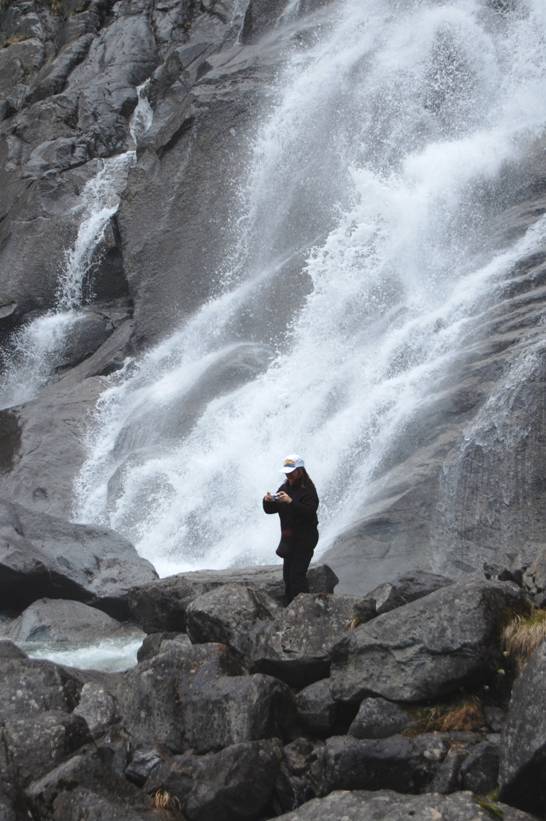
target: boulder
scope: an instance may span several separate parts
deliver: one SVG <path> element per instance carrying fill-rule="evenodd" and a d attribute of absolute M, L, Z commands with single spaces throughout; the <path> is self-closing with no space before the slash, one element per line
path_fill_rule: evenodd
<path fill-rule="evenodd" d="M 322 770 L 319 764 L 324 759 L 324 742 L 316 741 L 301 737 L 296 739 L 284 747 L 281 766 L 275 787 L 274 809 L 276 814 L 295 808 L 321 793 L 321 780 Z"/>
<path fill-rule="evenodd" d="M 435 819 L 435 821 L 490 821 L 495 816 L 508 821 L 534 821 L 532 816 L 504 804 L 496 802 L 488 802 L 481 806 L 479 801 L 471 793 L 463 792 L 446 796 L 436 794 L 415 796 L 402 794 L 389 790 L 372 791 L 336 791 L 324 798 L 314 799 L 294 811 L 278 816 L 279 821 L 332 821 L 337 818 L 346 821 L 406 821 L 411 818 L 418 819 Z"/>
<path fill-rule="evenodd" d="M 370 592 L 366 597 L 375 600 L 375 608 L 378 615 L 382 614 L 408 603 L 428 595 L 436 590 L 453 583 L 453 580 L 443 576 L 423 571 L 405 574 L 394 581 L 383 583 Z"/>
<path fill-rule="evenodd" d="M 22 614 L 11 623 L 6 632 L 6 637 L 16 642 L 35 642 L 53 644 L 80 644 L 93 643 L 105 638 L 121 637 L 129 631 L 119 622 L 100 610 L 76 601 L 60 599 L 49 599 L 43 598 L 34 602 L 26 608 Z"/>
<path fill-rule="evenodd" d="M 20 788 L 46 773 L 71 754 L 92 740 L 86 721 L 80 716 L 57 710 L 30 715 L 23 715 L 6 719 L 0 729 L 0 738 L 2 745 L 8 756 L 8 772 L 12 781 Z"/>
<path fill-rule="evenodd" d="M 502 737 L 499 779 L 502 800 L 542 817 L 546 814 L 546 642 L 544 641 L 530 658 L 514 685 L 510 702 L 508 714 Z"/>
<path fill-rule="evenodd" d="M 361 702 L 358 713 L 349 728 L 348 733 L 357 738 L 384 738 L 400 733 L 408 727 L 412 722 L 410 715 L 402 708 L 395 703 L 379 698 L 366 698 Z"/>
<path fill-rule="evenodd" d="M 489 738 L 476 745 L 461 764 L 460 773 L 460 788 L 478 795 L 487 795 L 496 790 L 498 783 L 500 756 L 500 736 L 490 736 Z"/>
<path fill-rule="evenodd" d="M 287 740 L 298 734 L 296 711 L 291 692 L 286 685 L 270 676 L 257 674 L 248 676 L 220 677 L 201 689 L 190 685 L 184 694 L 185 698 L 182 713 L 185 744 L 197 752 L 206 752 L 242 742 L 276 737 Z"/>
<path fill-rule="evenodd" d="M 488 679 L 495 670 L 500 659 L 499 630 L 506 609 L 522 607 L 523 594 L 517 587 L 509 583 L 473 580 L 444 587 L 429 595 L 380 616 L 353 631 L 335 647 L 332 665 L 332 691 L 335 698 L 344 701 L 358 702 L 367 695 L 378 695 L 393 701 L 412 702 L 430 700 L 455 692 L 461 687 L 472 688 Z"/>
<path fill-rule="evenodd" d="M 138 662 L 146 661 L 168 649 L 171 643 L 180 644 L 187 647 L 191 646 L 191 639 L 184 633 L 153 633 L 147 635 L 137 653 L 137 658 Z"/>
<path fill-rule="evenodd" d="M 282 569 L 278 566 L 267 566 L 232 569 L 221 571 L 196 571 L 169 577 L 131 589 L 128 598 L 130 611 L 134 620 L 148 633 L 167 631 L 182 632 L 186 630 L 186 610 L 190 603 L 199 596 L 225 584 L 238 584 L 249 585 L 259 590 L 263 590 L 281 605 L 284 598 L 284 586 L 282 578 Z M 309 590 L 313 593 L 332 593 L 338 579 L 327 565 L 311 565 L 308 574 Z"/>
<path fill-rule="evenodd" d="M 124 778 L 119 776 L 112 768 L 110 758 L 102 750 L 90 748 L 66 760 L 42 777 L 33 781 L 25 791 L 25 798 L 34 817 L 50 821 L 77 821 L 82 818 L 92 821 L 151 821 L 157 818 L 157 813 L 150 808 L 150 803 L 137 788 Z"/>
<path fill-rule="evenodd" d="M 127 540 L 108 529 L 76 524 L 44 514 L 30 511 L 16 504 L 1 502 L 0 507 L 0 594 L 5 607 L 24 607 L 40 597 L 73 599 L 97 606 L 115 617 L 127 616 L 127 591 L 136 578 L 149 582 L 158 577 L 151 564 L 139 556 L 134 548 Z"/>
<path fill-rule="evenodd" d="M 70 712 L 77 702 L 81 685 L 78 679 L 68 671 L 49 662 L 30 659 L 18 652 L 9 653 L 2 656 L 2 677 L 0 681 L 0 723 L 24 717 L 27 721 L 44 712 Z M 3 642 L 4 648 L 10 649 L 13 645 Z"/>
<path fill-rule="evenodd" d="M 240 664 L 226 646 L 218 644 L 188 646 L 171 641 L 161 652 L 123 674 L 112 674 L 102 680 L 107 691 L 115 698 L 121 722 L 130 734 L 135 747 L 150 748 L 160 744 L 173 752 L 182 752 L 192 745 L 186 738 L 188 721 L 190 738 L 201 729 L 205 737 L 211 719 L 204 706 L 208 689 L 215 686 L 217 682 L 242 672 Z M 199 719 L 192 715 L 190 699 L 192 692 L 196 700 L 202 692 L 202 709 Z M 225 715 L 224 722 L 229 725 L 230 716 Z M 215 729 L 212 725 L 209 729 L 214 736 Z M 197 726 L 199 720 L 202 724 L 201 728 Z M 142 720 L 144 714 L 147 721 Z"/>
<path fill-rule="evenodd" d="M 424 734 L 411 738 L 398 735 L 382 739 L 357 739 L 350 736 L 335 736 L 327 739 L 324 746 L 322 759 L 317 762 L 314 779 L 320 786 L 319 794 L 324 795 L 336 789 L 352 790 L 359 789 L 391 789 L 406 793 L 416 793 L 425 791 L 439 769 L 455 739 L 460 743 L 465 743 L 462 738 L 445 734 Z"/>
<path fill-rule="evenodd" d="M 325 594 L 300 594 L 270 624 L 263 627 L 252 653 L 252 669 L 276 676 L 295 687 L 302 687 L 329 675 L 332 649 L 349 630 L 355 615 L 355 598 Z"/>
<path fill-rule="evenodd" d="M 74 715 L 83 717 L 93 738 L 101 736 L 118 718 L 117 705 L 112 695 L 108 692 L 103 684 L 97 681 L 89 681 L 84 684 L 81 691 L 78 704 L 73 711 Z"/>
<path fill-rule="evenodd" d="M 105 688 L 115 697 L 121 723 L 129 731 L 134 746 L 146 749 L 161 746 L 175 753 L 184 752 L 191 748 L 195 753 L 206 753 L 237 743 L 273 737 L 288 738 L 296 731 L 296 711 L 291 692 L 283 683 L 264 675 L 243 675 L 239 661 L 224 644 L 187 645 L 169 641 L 161 652 L 124 674 L 103 679 Z M 144 711 L 147 721 L 141 720 Z"/>
<path fill-rule="evenodd" d="M 264 624 L 271 622 L 281 609 L 279 604 L 264 591 L 247 585 L 237 584 L 226 584 L 194 599 L 189 605 L 186 611 L 186 624 L 187 632 L 192 642 L 218 642 L 226 644 L 243 656 L 250 655 L 256 640 L 256 634 Z"/>
<path fill-rule="evenodd" d="M 542 550 L 538 554 L 534 560 L 525 570 L 523 574 L 523 586 L 531 595 L 537 607 L 543 607 L 546 603 L 546 552 Z"/>
<path fill-rule="evenodd" d="M 326 737 L 333 734 L 338 719 L 340 703 L 335 701 L 331 693 L 330 680 L 326 678 L 315 682 L 300 690 L 296 697 L 296 704 L 299 716 L 305 727 L 313 736 Z"/>
<path fill-rule="evenodd" d="M 283 747 L 277 739 L 234 744 L 219 752 L 198 756 L 189 753 L 171 758 L 155 768 L 145 785 L 145 790 L 152 795 L 158 790 L 164 790 L 177 799 L 184 817 L 189 821 L 235 821 L 260 817 L 269 805 L 279 770 Z"/>

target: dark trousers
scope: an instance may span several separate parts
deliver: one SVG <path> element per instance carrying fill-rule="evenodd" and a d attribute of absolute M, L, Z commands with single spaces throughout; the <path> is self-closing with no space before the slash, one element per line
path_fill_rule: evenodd
<path fill-rule="evenodd" d="M 302 592 L 308 592 L 308 585 L 306 576 L 309 565 L 313 556 L 313 549 L 295 549 L 293 554 L 283 559 L 283 576 L 285 587 L 285 598 L 286 604 L 289 604 L 295 596 Z"/>

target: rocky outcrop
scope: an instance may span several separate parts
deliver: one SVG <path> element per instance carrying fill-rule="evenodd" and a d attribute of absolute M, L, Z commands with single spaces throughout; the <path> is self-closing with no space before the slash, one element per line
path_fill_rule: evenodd
<path fill-rule="evenodd" d="M 546 790 L 544 776 L 546 769 L 546 758 L 545 693 L 544 678 L 546 667 L 546 642 L 543 642 L 530 659 L 514 685 L 508 715 L 502 740 L 500 770 L 501 794 L 504 800 L 543 818 L 546 813 Z"/>
<path fill-rule="evenodd" d="M 496 790 L 502 749 L 503 798 L 525 809 L 523 794 L 540 803 L 542 793 L 527 781 L 540 777 L 540 724 L 535 712 L 532 732 L 521 716 L 526 714 L 525 689 L 537 689 L 542 660 L 530 662 L 513 694 L 505 738 L 490 732 L 485 707 L 502 712 L 503 700 L 491 662 L 498 652 L 496 628 L 507 607 L 520 606 L 523 594 L 511 583 L 474 580 L 453 584 L 359 624 L 353 613 L 363 600 L 329 594 L 300 594 L 288 608 L 281 608 L 259 585 L 272 582 L 270 570 L 255 575 L 256 585 L 226 583 L 198 596 L 188 608 L 188 626 L 195 616 L 199 629 L 221 632 L 226 642 L 192 643 L 186 633 L 149 634 L 136 666 L 124 673 L 72 670 L 47 662 L 30 660 L 11 641 L 0 642 L 3 676 L 0 703 L 0 795 L 9 813 L 20 807 L 41 821 L 86 818 L 153 819 L 153 806 L 180 813 L 190 821 L 255 821 L 264 817 L 305 817 L 308 806 L 331 814 L 336 791 L 344 790 L 348 818 L 355 804 L 363 818 L 362 790 L 371 790 L 373 818 L 396 818 L 402 802 L 416 811 L 447 812 L 446 818 L 480 818 L 480 796 Z M 393 659 L 380 662 L 399 691 L 400 704 L 378 696 L 361 699 L 360 692 L 340 692 L 347 670 L 374 677 L 379 659 L 369 658 L 358 631 L 373 631 L 384 642 L 396 632 L 398 644 L 387 652 Z M 337 639 L 345 663 L 330 678 L 326 664 L 321 679 L 297 691 L 289 685 L 295 664 L 306 674 L 327 660 Z M 260 630 L 277 653 L 275 675 L 257 673 L 252 655 L 260 645 Z M 43 608 L 60 609 L 64 618 L 87 607 L 38 602 L 16 624 L 19 630 Z M 486 801 L 483 806 L 517 819 L 526 817 L 513 808 Z M 395 665 L 407 666 L 416 683 L 410 697 L 410 682 Z M 246 647 L 241 643 L 246 624 L 252 639 Z M 421 697 L 417 705 L 403 704 L 416 693 Z M 424 673 L 435 685 L 424 693 Z M 475 669 L 477 653 L 483 655 L 483 668 Z M 436 650 L 438 670 L 429 656 Z"/>
<path fill-rule="evenodd" d="M 365 695 L 377 695 L 394 701 L 415 702 L 442 697 L 462 687 L 472 687 L 487 679 L 495 669 L 500 657 L 500 627 L 506 609 L 517 608 L 522 602 L 521 590 L 510 583 L 476 581 L 445 587 L 425 597 L 378 617 L 356 629 L 336 647 L 332 666 L 333 696 L 343 701 L 360 701 Z"/>
<path fill-rule="evenodd" d="M 300 594 L 275 620 L 264 626 L 250 655 L 253 669 L 269 673 L 294 686 L 302 687 L 329 675 L 333 647 L 348 633 L 355 616 L 355 599 L 348 597 L 339 597 L 326 594 Z"/>
<path fill-rule="evenodd" d="M 197 571 L 169 577 L 153 583 L 131 589 L 128 600 L 132 618 L 148 633 L 167 631 L 180 632 L 186 629 L 186 611 L 191 602 L 200 596 L 226 584 L 250 585 L 265 593 L 280 604 L 284 598 L 284 587 L 280 566 L 263 566 L 221 571 Z M 327 565 L 312 565 L 307 573 L 310 591 L 318 593 L 331 593 L 337 583 L 337 577 Z"/>
<path fill-rule="evenodd" d="M 349 792 L 344 791 L 336 792 L 325 798 L 312 800 L 296 811 L 278 817 L 283 821 L 329 821 L 334 818 L 342 818 L 346 821 L 406 821 L 407 817 L 445 819 L 451 821 L 490 821 L 493 813 L 508 821 L 532 821 L 533 817 L 500 803 L 481 804 L 469 793 L 458 793 L 448 796 L 434 795 L 414 796 L 402 795 L 392 791 L 383 790 L 376 792 L 357 791 Z"/>
<path fill-rule="evenodd" d="M 0 589 L 3 608 L 20 609 L 41 597 L 72 599 L 97 606 L 114 616 L 127 616 L 127 591 L 138 577 L 144 582 L 158 577 L 148 561 L 140 558 L 131 544 L 125 539 L 107 529 L 74 524 L 43 514 L 30 511 L 19 505 L 3 502 L 0 506 Z"/>

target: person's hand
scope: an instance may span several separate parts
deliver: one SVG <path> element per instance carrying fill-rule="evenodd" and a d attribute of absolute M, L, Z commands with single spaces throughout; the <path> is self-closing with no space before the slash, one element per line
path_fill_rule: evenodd
<path fill-rule="evenodd" d="M 292 503 L 292 499 L 286 492 L 282 491 L 281 491 L 277 493 L 277 501 L 283 503 Z"/>

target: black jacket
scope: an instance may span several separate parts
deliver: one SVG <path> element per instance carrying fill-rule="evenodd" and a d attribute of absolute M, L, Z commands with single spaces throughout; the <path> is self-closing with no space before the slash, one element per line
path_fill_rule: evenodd
<path fill-rule="evenodd" d="M 263 510 L 269 514 L 278 513 L 280 518 L 281 532 L 281 543 L 287 543 L 292 549 L 313 550 L 318 540 L 318 522 L 317 511 L 319 500 L 313 483 L 305 479 L 305 484 L 301 485 L 291 486 L 286 482 L 279 487 L 277 492 L 284 491 L 292 498 L 292 503 L 281 503 L 274 501 L 263 501 Z"/>

